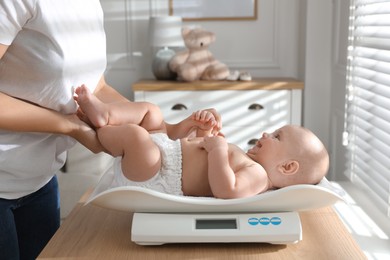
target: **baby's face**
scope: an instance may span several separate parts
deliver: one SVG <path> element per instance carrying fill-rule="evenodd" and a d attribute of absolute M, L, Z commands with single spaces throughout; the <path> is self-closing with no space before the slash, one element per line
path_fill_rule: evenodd
<path fill-rule="evenodd" d="M 296 127 L 285 126 L 279 129 L 278 129 L 272 133 L 263 133 L 262 136 L 252 148 L 248 150 L 247 154 L 250 158 L 254 160 L 263 166 L 267 172 L 271 170 L 279 164 L 288 159 L 292 159 L 289 156 L 297 143 L 297 131 Z"/>

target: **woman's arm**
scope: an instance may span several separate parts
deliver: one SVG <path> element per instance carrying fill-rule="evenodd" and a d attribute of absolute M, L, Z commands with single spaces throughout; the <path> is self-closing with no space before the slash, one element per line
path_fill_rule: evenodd
<path fill-rule="evenodd" d="M 95 131 L 85 123 L 80 120 L 75 114 L 71 115 L 64 115 L 58 112 L 44 108 L 9 96 L 3 93 L 0 93 L 0 129 L 18 132 L 37 132 L 59 134 L 67 135 L 77 140 L 93 152 L 101 152 L 103 149 L 97 138 Z"/>
<path fill-rule="evenodd" d="M 35 105 L 12 97 L 0 92 L 0 129 L 18 132 L 37 132 L 59 134 L 71 136 L 81 143 L 93 152 L 97 153 L 103 150 L 101 145 L 97 138 L 95 131 L 89 127 L 86 123 L 82 122 L 76 115 L 64 115 L 58 112 Z"/>
<path fill-rule="evenodd" d="M 9 46 L 1 44 L 0 45 L 0 59 L 1 59 L 7 50 Z"/>

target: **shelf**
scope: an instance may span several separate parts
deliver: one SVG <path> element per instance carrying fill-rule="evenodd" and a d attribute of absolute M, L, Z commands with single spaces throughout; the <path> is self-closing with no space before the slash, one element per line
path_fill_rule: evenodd
<path fill-rule="evenodd" d="M 151 80 L 152 79 L 141 80 L 133 84 L 133 91 L 175 91 L 179 90 L 183 91 L 197 91 L 220 90 L 270 90 L 293 89 L 300 89 L 300 90 L 304 88 L 304 82 L 291 78 L 256 78 L 251 81 L 197 81 L 189 82 L 173 81 Z"/>

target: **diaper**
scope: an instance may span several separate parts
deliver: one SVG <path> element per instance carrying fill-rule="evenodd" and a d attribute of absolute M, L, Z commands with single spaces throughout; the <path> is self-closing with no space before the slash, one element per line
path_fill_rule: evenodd
<path fill-rule="evenodd" d="M 114 159 L 114 178 L 112 187 L 127 186 L 136 186 L 143 187 L 165 193 L 176 195 L 183 195 L 182 188 L 182 162 L 181 145 L 180 140 L 172 140 L 164 133 L 151 134 L 151 138 L 159 148 L 161 153 L 161 168 L 159 172 L 149 180 L 142 182 L 131 181 L 124 176 L 121 167 L 121 156 Z"/>

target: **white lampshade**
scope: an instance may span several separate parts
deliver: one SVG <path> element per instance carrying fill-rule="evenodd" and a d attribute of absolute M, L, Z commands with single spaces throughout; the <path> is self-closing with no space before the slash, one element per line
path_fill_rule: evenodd
<path fill-rule="evenodd" d="M 177 16 L 159 16 L 157 17 L 151 17 L 149 23 L 150 42 L 151 46 L 156 47 L 179 47 L 184 46 L 184 44 L 181 33 L 182 25 L 182 18 Z"/>

